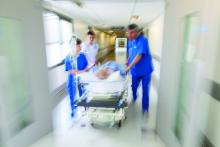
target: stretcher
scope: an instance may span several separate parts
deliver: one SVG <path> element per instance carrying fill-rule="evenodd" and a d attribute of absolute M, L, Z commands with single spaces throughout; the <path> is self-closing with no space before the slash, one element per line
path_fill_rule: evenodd
<path fill-rule="evenodd" d="M 103 80 L 95 81 L 80 81 L 79 79 L 79 84 L 83 90 L 84 91 L 82 96 L 78 98 L 76 103 L 75 103 L 77 107 L 84 107 L 85 109 L 85 113 L 89 118 L 90 122 L 92 126 L 97 125 L 107 125 L 111 127 L 116 125 L 120 128 L 122 126 L 122 122 L 126 119 L 126 109 L 128 106 L 127 99 L 128 87 L 127 83 L 128 83 L 127 77 L 124 78 L 118 81 L 107 81 Z"/>

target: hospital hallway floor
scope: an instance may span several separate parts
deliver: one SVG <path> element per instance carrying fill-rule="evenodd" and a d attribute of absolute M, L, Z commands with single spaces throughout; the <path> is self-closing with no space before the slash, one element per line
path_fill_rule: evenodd
<path fill-rule="evenodd" d="M 61 103 L 54 109 L 53 120 L 54 118 L 54 131 L 41 139 L 29 147 L 88 147 L 92 146 L 97 147 L 165 147 L 163 143 L 158 136 L 155 131 L 156 120 L 157 102 L 157 97 L 156 92 L 151 85 L 150 108 L 149 117 L 143 117 L 141 110 L 141 102 L 139 97 L 138 101 L 134 104 L 130 104 L 127 110 L 127 119 L 122 123 L 122 127 L 119 129 L 116 127 L 92 127 L 89 122 L 88 117 L 80 115 L 80 111 L 73 121 L 70 117 L 70 113 L 69 98 L 65 97 Z M 139 87 L 139 93 L 141 93 L 141 89 Z M 131 96 L 128 96 L 129 101 Z"/>
<path fill-rule="evenodd" d="M 115 60 L 115 56 L 116 56 L 114 52 L 111 52 L 104 58 L 105 59 L 100 62 L 103 63 L 107 61 L 114 60 Z"/>

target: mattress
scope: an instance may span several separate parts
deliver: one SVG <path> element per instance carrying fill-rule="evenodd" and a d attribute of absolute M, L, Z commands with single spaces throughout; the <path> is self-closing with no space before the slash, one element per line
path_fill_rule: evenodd
<path fill-rule="evenodd" d="M 117 71 L 110 75 L 107 79 L 103 80 L 98 79 L 95 75 L 95 74 L 90 72 L 86 73 L 80 74 L 80 82 L 83 83 L 87 83 L 85 87 L 86 91 L 93 93 L 105 94 L 110 93 L 115 93 L 123 91 L 126 87 L 127 86 L 126 81 L 126 79 L 120 75 L 121 74 Z"/>

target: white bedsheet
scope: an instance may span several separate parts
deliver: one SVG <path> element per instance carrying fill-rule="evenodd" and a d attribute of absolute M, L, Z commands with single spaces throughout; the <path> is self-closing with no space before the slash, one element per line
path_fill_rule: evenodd
<path fill-rule="evenodd" d="M 107 79 L 103 80 L 98 79 L 93 72 L 89 72 L 83 73 L 78 76 L 80 76 L 80 80 L 81 82 L 90 83 L 86 86 L 86 90 L 90 91 L 88 92 L 99 93 L 109 93 L 120 92 L 124 90 L 126 86 L 126 82 L 124 77 L 121 76 L 119 71 L 115 71 L 117 72 L 112 73 Z"/>

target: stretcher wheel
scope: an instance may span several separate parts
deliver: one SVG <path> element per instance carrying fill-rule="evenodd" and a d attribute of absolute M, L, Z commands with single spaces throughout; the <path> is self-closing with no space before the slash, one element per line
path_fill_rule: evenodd
<path fill-rule="evenodd" d="M 121 119 L 118 123 L 118 128 L 120 129 L 122 127 L 122 123 Z"/>

